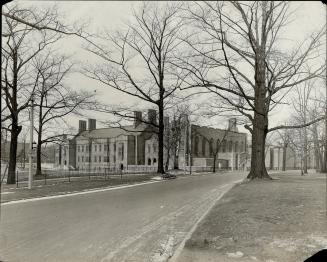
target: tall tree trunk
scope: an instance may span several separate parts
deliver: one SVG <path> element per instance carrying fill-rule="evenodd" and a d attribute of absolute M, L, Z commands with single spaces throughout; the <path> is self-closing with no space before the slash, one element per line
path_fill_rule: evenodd
<path fill-rule="evenodd" d="M 20 131 L 21 133 L 22 126 L 18 126 L 18 107 L 17 100 L 18 78 L 17 55 L 17 51 L 15 48 L 13 55 L 13 79 L 11 105 L 11 110 L 10 110 L 12 122 L 11 133 L 10 151 L 9 160 L 8 176 L 7 180 L 7 184 L 15 184 L 16 180 L 16 176 L 17 150 L 18 138 Z"/>
<path fill-rule="evenodd" d="M 10 147 L 9 164 L 8 173 L 7 184 L 15 184 L 16 182 L 16 166 L 17 160 L 16 155 L 17 157 L 17 151 L 18 137 L 22 129 L 22 126 L 19 126 L 18 123 L 17 118 L 14 118 L 12 122 L 11 136 Z"/>
<path fill-rule="evenodd" d="M 213 161 L 214 159 L 213 164 L 213 173 L 217 172 L 216 171 L 216 164 L 218 155 L 218 151 L 215 155 L 214 153 L 214 157 Z"/>
<path fill-rule="evenodd" d="M 284 143 L 283 148 L 283 152 L 282 167 L 282 171 L 286 171 L 286 155 L 287 145 L 288 144 Z"/>
<path fill-rule="evenodd" d="M 41 148 L 42 144 L 41 139 L 42 133 L 41 135 L 41 130 L 39 130 L 38 135 L 37 149 L 36 154 L 36 174 L 34 175 L 39 176 L 43 175 L 42 174 L 41 165 L 42 160 L 41 162 Z"/>
<path fill-rule="evenodd" d="M 270 179 L 270 177 L 267 172 L 265 165 L 265 144 L 267 132 L 267 130 L 265 122 L 266 122 L 265 117 L 256 113 L 255 112 L 254 123 L 253 121 L 252 142 L 251 163 L 251 167 L 250 172 L 247 177 L 247 178 L 251 179 L 258 178 L 265 178 Z"/>
<path fill-rule="evenodd" d="M 327 102 L 326 104 L 326 109 L 325 114 L 326 118 L 325 121 L 325 137 L 324 150 L 324 154 L 322 163 L 322 167 L 321 172 L 323 173 L 327 173 Z M 326 83 L 326 97 L 327 95 L 327 81 Z"/>
<path fill-rule="evenodd" d="M 319 141 L 318 137 L 317 124 L 314 124 L 313 127 L 313 135 L 314 149 L 315 163 L 315 167 L 316 171 L 319 171 L 321 167 L 321 154 L 319 146 Z"/>
<path fill-rule="evenodd" d="M 303 170 L 304 174 L 308 174 L 308 145 L 307 130 L 305 126 L 304 131 L 304 148 L 303 165 Z"/>
<path fill-rule="evenodd" d="M 159 130 L 158 137 L 159 143 L 158 162 L 158 166 L 157 171 L 159 174 L 163 174 L 165 173 L 164 168 L 163 158 L 164 142 L 164 127 L 163 114 L 164 112 L 163 99 L 160 99 L 159 106 Z"/>
<path fill-rule="evenodd" d="M 253 120 L 252 141 L 251 164 L 251 168 L 247 178 L 252 179 L 258 178 L 262 179 L 264 178 L 271 179 L 266 169 L 265 162 L 265 146 L 266 138 L 268 131 L 268 111 L 266 107 L 266 76 L 265 53 L 265 46 L 266 46 L 264 33 L 262 33 L 262 41 L 261 46 L 258 47 L 255 62 L 255 97 L 254 108 L 255 108 Z M 264 2 L 262 3 L 263 13 L 263 21 L 265 20 L 266 12 L 266 3 Z"/>
<path fill-rule="evenodd" d="M 43 110 L 43 99 L 45 94 L 42 89 L 39 110 L 39 118 L 38 123 L 39 121 L 38 132 L 37 143 L 36 162 L 36 176 L 40 176 L 42 175 L 41 164 L 41 153 L 42 147 L 41 149 L 42 143 L 42 125 L 43 125 L 42 121 L 43 113 L 42 108 Z"/>

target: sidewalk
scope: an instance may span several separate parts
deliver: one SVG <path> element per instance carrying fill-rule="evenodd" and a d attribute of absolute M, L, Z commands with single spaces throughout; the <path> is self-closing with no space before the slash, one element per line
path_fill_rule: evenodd
<path fill-rule="evenodd" d="M 237 261 L 284 262 L 303 261 L 318 251 L 327 247 L 326 174 L 311 174 L 301 177 L 298 172 L 273 174 L 274 181 L 259 181 L 245 182 L 235 187 L 224 196 L 201 222 L 191 237 L 186 243 L 184 248 L 178 257 L 174 257 L 173 261 L 185 262 L 200 261 L 206 261 L 233 262 Z"/>

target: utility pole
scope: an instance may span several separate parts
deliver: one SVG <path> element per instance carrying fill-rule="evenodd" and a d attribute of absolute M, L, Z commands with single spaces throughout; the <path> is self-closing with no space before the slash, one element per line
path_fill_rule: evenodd
<path fill-rule="evenodd" d="M 30 189 L 32 188 L 33 176 L 32 170 L 33 166 L 32 159 L 33 161 L 33 140 L 34 122 L 34 95 L 32 94 L 31 98 L 31 102 L 30 119 L 30 144 L 29 161 L 29 173 L 28 188 Z"/>

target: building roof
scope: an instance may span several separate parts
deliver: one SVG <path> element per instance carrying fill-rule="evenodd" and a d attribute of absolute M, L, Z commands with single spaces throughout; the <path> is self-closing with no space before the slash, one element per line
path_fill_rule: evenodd
<path fill-rule="evenodd" d="M 93 139 L 100 138 L 112 138 L 117 137 L 123 135 L 139 135 L 147 129 L 150 127 L 146 124 L 142 123 L 135 127 L 132 125 L 124 126 L 120 127 L 116 127 L 102 128 L 91 130 L 92 131 L 86 130 L 84 131 L 79 134 L 77 134 L 75 138 L 80 138 L 78 139 L 85 138 L 95 138 Z"/>
<path fill-rule="evenodd" d="M 192 128 L 195 132 L 196 133 L 205 137 L 208 139 L 210 139 L 212 138 L 216 140 L 217 139 L 221 139 L 224 135 L 226 131 L 227 130 L 223 129 L 215 128 L 203 126 L 196 125 L 192 125 Z M 225 138 L 226 140 L 231 138 L 242 137 L 246 136 L 246 133 L 231 131 L 227 131 L 229 133 L 227 133 Z"/>

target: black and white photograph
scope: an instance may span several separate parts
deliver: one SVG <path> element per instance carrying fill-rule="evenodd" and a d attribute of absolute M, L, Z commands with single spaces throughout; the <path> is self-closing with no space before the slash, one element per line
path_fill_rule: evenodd
<path fill-rule="evenodd" d="M 2 3 L 0 131 L 0 262 L 306 262 L 327 261 L 327 5 L 325 1 L 83 1 L 13 0 Z"/>

